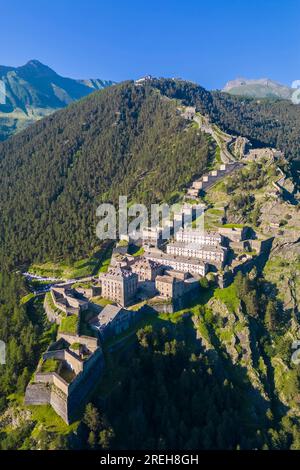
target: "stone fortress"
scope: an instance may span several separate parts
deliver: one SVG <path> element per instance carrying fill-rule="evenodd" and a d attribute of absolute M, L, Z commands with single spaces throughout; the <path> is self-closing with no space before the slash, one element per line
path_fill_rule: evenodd
<path fill-rule="evenodd" d="M 109 338 L 119 335 L 137 324 L 147 309 L 170 313 L 184 307 L 187 301 L 200 294 L 200 280 L 210 272 L 222 288 L 226 283 L 224 268 L 231 270 L 232 275 L 251 258 L 233 261 L 230 254 L 233 250 L 237 252 L 247 250 L 247 243 L 252 250 L 254 245 L 259 253 L 262 248 L 261 242 L 250 235 L 247 228 L 235 228 L 221 227 L 216 231 L 207 231 L 191 228 L 199 212 L 203 212 L 203 205 L 185 204 L 173 214 L 173 221 L 169 226 L 171 237 L 166 240 L 163 236 L 163 228 L 144 229 L 145 239 L 134 241 L 128 238 L 117 245 L 113 251 L 111 261 L 106 272 L 100 272 L 97 278 L 93 277 L 89 282 L 67 282 L 54 285 L 45 297 L 44 305 L 49 321 L 59 324 L 57 339 L 42 356 L 33 378 L 27 387 L 24 402 L 29 405 L 50 404 L 53 408 L 67 423 L 71 423 L 85 403 L 85 399 L 101 378 L 104 366 L 103 343 Z M 139 255 L 133 257 L 129 249 L 133 244 L 139 248 Z M 183 223 L 186 215 L 190 223 L 187 228 Z M 100 295 L 103 304 L 95 302 Z"/>
<path fill-rule="evenodd" d="M 212 135 L 220 148 L 221 163 L 218 169 L 214 170 L 193 182 L 185 197 L 186 203 L 173 213 L 173 219 L 165 222 L 162 227 L 144 227 L 140 240 L 120 236 L 120 243 L 114 248 L 108 269 L 86 283 L 67 282 L 54 285 L 45 297 L 44 305 L 48 320 L 59 324 L 57 338 L 42 356 L 33 378 L 26 389 L 25 403 L 29 405 L 48 404 L 68 423 L 72 422 L 85 403 L 86 398 L 101 378 L 104 367 L 103 347 L 106 340 L 127 331 L 138 323 L 147 309 L 170 313 L 186 306 L 186 302 L 201 294 L 200 280 L 209 274 L 219 287 L 225 287 L 231 282 L 238 271 L 249 272 L 269 248 L 269 239 L 258 238 L 252 229 L 244 227 L 219 226 L 214 232 L 191 228 L 199 215 L 207 209 L 198 198 L 201 193 L 214 185 L 221 179 L 244 165 L 243 161 L 255 161 L 266 158 L 273 162 L 282 155 L 273 149 L 252 149 L 247 139 L 227 135 L 208 122 L 207 118 L 199 116 L 192 107 L 184 109 L 183 118 L 198 122 L 200 129 Z M 281 174 L 276 184 L 280 189 L 284 183 L 285 174 Z M 130 248 L 133 244 L 139 248 L 137 257 L 131 254 Z M 147 77 L 137 83 L 138 87 L 151 78 Z M 95 301 L 100 296 L 101 303 Z M 171 236 L 166 239 L 166 232 Z"/>
<path fill-rule="evenodd" d="M 85 403 L 86 396 L 93 388 L 101 376 L 104 363 L 102 351 L 98 339 L 76 335 L 60 335 L 59 339 L 54 343 L 51 344 L 47 351 L 43 354 L 33 378 L 26 389 L 25 398 L 25 404 L 30 405 L 50 404 L 58 415 L 68 424 L 72 422 L 77 416 L 77 412 Z"/>

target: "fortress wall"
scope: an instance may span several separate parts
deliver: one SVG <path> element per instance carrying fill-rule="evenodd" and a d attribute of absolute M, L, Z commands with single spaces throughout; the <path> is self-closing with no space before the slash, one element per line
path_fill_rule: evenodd
<path fill-rule="evenodd" d="M 220 170 L 217 170 L 217 175 L 211 175 L 213 174 L 205 175 L 202 179 L 202 189 L 204 190 L 208 188 L 214 184 L 220 179 L 224 177 L 225 175 L 229 174 L 242 165 L 238 163 L 235 164 L 225 165 L 224 164 L 225 168 L 221 168 Z"/>
<path fill-rule="evenodd" d="M 95 388 L 102 376 L 104 367 L 104 361 L 101 349 L 98 349 L 88 362 L 89 363 L 88 368 L 84 370 L 81 374 L 80 373 L 71 385 L 70 383 L 69 391 L 69 395 L 67 399 L 67 410 L 68 408 L 67 418 L 69 423 L 77 419 L 83 408 L 86 403 L 88 402 L 91 391 Z"/>
<path fill-rule="evenodd" d="M 89 299 L 90 298 L 101 294 L 101 290 L 100 287 L 96 286 L 91 287 L 87 288 L 83 287 L 78 287 L 77 286 L 76 291 L 82 294 L 87 298 Z"/>
<path fill-rule="evenodd" d="M 208 188 L 220 179 L 224 177 L 225 175 L 229 174 L 236 169 L 242 165 L 239 163 L 234 163 L 232 164 L 222 164 L 218 170 L 212 170 L 209 174 L 203 175 L 203 177 L 199 180 L 193 182 L 192 186 L 193 187 L 189 189 L 188 194 L 193 194 L 191 193 L 195 190 L 204 190 Z"/>
<path fill-rule="evenodd" d="M 70 385 L 55 373 L 35 374 L 40 383 L 29 384 L 26 389 L 25 400 L 25 405 L 35 405 L 50 404 L 58 415 L 68 424 L 78 415 L 79 406 L 83 406 L 88 399 L 90 392 L 97 384 L 102 376 L 104 365 L 102 350 L 99 348 L 86 362 L 84 371 L 80 372 L 73 382 Z"/>
<path fill-rule="evenodd" d="M 84 405 L 88 400 L 90 392 L 97 384 L 102 376 L 104 365 L 104 361 L 102 349 L 98 346 L 98 340 L 96 338 L 84 337 L 80 337 L 73 335 L 61 335 L 69 342 L 79 342 L 83 344 L 90 343 L 90 347 L 97 347 L 94 353 L 84 362 L 79 364 L 84 366 L 70 385 L 56 373 L 36 373 L 35 376 L 37 383 L 29 384 L 26 389 L 25 400 L 25 405 L 35 405 L 50 404 L 58 415 L 68 424 L 78 416 Z M 67 360 L 75 366 L 80 362 L 67 351 L 62 351 Z M 53 355 L 58 353 L 54 351 L 48 353 L 54 353 Z"/>
<path fill-rule="evenodd" d="M 59 332 L 57 336 L 58 341 L 61 338 L 65 339 L 67 342 L 71 344 L 77 342 L 81 344 L 85 345 L 93 352 L 99 347 L 97 338 L 86 336 L 72 335 L 64 333 Z"/>
<path fill-rule="evenodd" d="M 74 380 L 69 386 L 69 395 L 71 396 L 78 388 L 82 391 L 82 384 L 89 380 L 95 381 L 99 380 L 101 376 L 104 364 L 104 360 L 102 350 L 98 349 L 84 364 L 84 368 L 82 372 L 76 376 Z"/>
<path fill-rule="evenodd" d="M 69 416 L 68 401 L 68 397 L 55 388 L 52 388 L 50 398 L 50 403 L 56 413 L 68 424 L 70 423 Z"/>
<path fill-rule="evenodd" d="M 50 290 L 51 297 L 54 304 L 56 308 L 57 308 L 64 311 L 65 313 L 67 312 L 67 308 L 65 304 L 58 302 L 52 290 Z"/>
<path fill-rule="evenodd" d="M 50 305 L 49 305 L 47 301 L 46 297 L 45 295 L 44 304 L 43 304 L 48 320 L 53 323 L 54 322 L 58 323 L 58 325 L 61 321 L 60 317 L 55 315 L 55 314 L 53 310 Z"/>
<path fill-rule="evenodd" d="M 68 395 L 69 391 L 69 384 L 57 374 L 55 373 L 53 373 L 53 385 L 61 390 L 64 394 Z"/>
<path fill-rule="evenodd" d="M 45 351 L 47 352 L 43 353 L 43 356 L 42 356 L 44 360 L 52 358 L 56 358 L 63 361 L 65 353 L 64 350 L 55 350 L 53 351 Z"/>
<path fill-rule="evenodd" d="M 33 384 L 29 384 L 26 389 L 25 396 L 25 404 L 28 405 L 36 405 L 49 404 L 50 402 L 51 390 L 51 386 L 48 385 L 43 383 L 35 383 Z"/>
<path fill-rule="evenodd" d="M 72 354 L 68 351 L 65 351 L 65 359 L 72 367 L 75 373 L 78 374 L 83 370 L 83 363 Z"/>
<path fill-rule="evenodd" d="M 53 384 L 61 389 L 64 393 L 68 394 L 68 383 L 63 380 L 57 373 L 53 372 L 51 373 L 36 373 L 35 376 L 35 381 L 39 383 L 46 384 Z"/>
<path fill-rule="evenodd" d="M 53 373 L 45 373 L 37 372 L 35 375 L 35 380 L 36 382 L 45 383 L 53 383 Z"/>

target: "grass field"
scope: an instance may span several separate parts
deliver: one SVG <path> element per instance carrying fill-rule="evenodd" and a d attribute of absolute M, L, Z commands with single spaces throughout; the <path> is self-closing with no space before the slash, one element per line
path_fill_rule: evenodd
<path fill-rule="evenodd" d="M 46 359 L 42 364 L 40 370 L 41 373 L 46 373 L 57 372 L 60 363 L 61 362 L 54 358 L 48 358 L 50 359 Z"/>
<path fill-rule="evenodd" d="M 109 246 L 101 249 L 94 253 L 91 257 L 82 259 L 71 264 L 65 262 L 55 263 L 50 261 L 40 264 L 32 264 L 28 270 L 30 273 L 45 277 L 49 277 L 68 280 L 69 279 L 73 279 L 95 275 L 99 272 L 106 271 L 110 262 L 113 247 Z"/>
<path fill-rule="evenodd" d="M 63 318 L 59 327 L 59 332 L 69 334 L 77 334 L 79 325 L 79 317 L 76 315 L 70 315 L 70 316 Z"/>
<path fill-rule="evenodd" d="M 229 309 L 233 311 L 237 310 L 239 306 L 239 298 L 238 300 L 236 289 L 234 284 L 232 284 L 228 287 L 223 289 L 217 288 L 214 293 L 214 297 L 219 300 L 223 302 L 227 307 Z"/>

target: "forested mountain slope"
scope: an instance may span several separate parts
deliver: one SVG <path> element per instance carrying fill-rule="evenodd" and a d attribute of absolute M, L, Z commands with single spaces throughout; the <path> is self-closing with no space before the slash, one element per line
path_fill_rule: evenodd
<path fill-rule="evenodd" d="M 101 200 L 118 202 L 118 195 L 125 195 L 140 202 L 156 202 L 172 197 L 172 193 L 187 185 L 194 176 L 200 174 L 206 168 L 209 155 L 209 145 L 206 137 L 181 117 L 175 102 L 162 97 L 158 91 L 150 86 L 138 87 L 132 81 L 101 90 L 37 123 L 25 131 L 0 145 L 0 202 L 1 206 L 0 225 L 0 249 L 5 258 L 17 263 L 35 260 L 56 259 L 60 257 L 78 259 L 100 242 L 96 237 L 96 209 Z"/>
<path fill-rule="evenodd" d="M 182 100 L 188 105 L 196 106 L 197 110 L 203 114 L 207 114 L 213 122 L 219 125 L 223 130 L 233 134 L 244 136 L 254 141 L 258 144 L 275 147 L 283 151 L 288 159 L 298 163 L 300 160 L 300 105 L 295 105 L 291 101 L 244 98 L 239 97 L 220 92 L 208 92 L 198 85 L 188 82 L 162 79 L 164 80 L 155 80 L 152 82 L 164 95 Z"/>
<path fill-rule="evenodd" d="M 1 252 L 14 263 L 63 258 L 77 259 L 88 254 L 98 243 L 95 233 L 96 223 L 96 207 L 102 200 L 117 202 L 118 196 L 125 194 L 133 200 L 150 203 L 172 198 L 173 193 L 182 190 L 195 176 L 203 173 L 209 158 L 209 145 L 206 137 L 181 117 L 177 108 L 179 103 L 195 106 L 203 114 L 209 115 L 212 121 L 228 132 L 245 136 L 260 145 L 274 146 L 284 151 L 288 159 L 294 163 L 299 161 L 300 149 L 300 107 L 286 101 L 276 101 L 243 99 L 222 93 L 210 93 L 198 85 L 178 80 L 154 79 L 142 86 L 137 86 L 131 81 L 100 91 L 37 123 L 19 135 L 0 145 L 1 221 L 0 240 Z"/>

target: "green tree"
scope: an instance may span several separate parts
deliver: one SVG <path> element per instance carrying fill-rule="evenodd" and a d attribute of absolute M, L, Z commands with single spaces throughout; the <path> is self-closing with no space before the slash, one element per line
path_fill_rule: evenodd
<path fill-rule="evenodd" d="M 99 437 L 99 443 L 102 448 L 106 450 L 111 448 L 112 444 L 112 442 L 115 436 L 112 428 L 108 428 L 101 431 L 100 430 Z"/>
<path fill-rule="evenodd" d="M 86 407 L 84 416 L 83 420 L 89 429 L 95 433 L 99 428 L 100 424 L 100 417 L 99 413 L 97 409 L 92 403 L 88 403 Z"/>
<path fill-rule="evenodd" d="M 276 330 L 278 326 L 278 319 L 277 306 L 275 301 L 274 300 L 270 300 L 267 305 L 265 316 L 265 324 L 267 329 L 271 332 L 277 331 Z"/>

